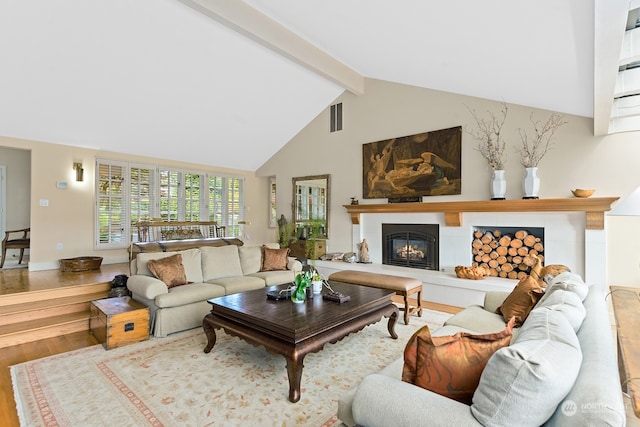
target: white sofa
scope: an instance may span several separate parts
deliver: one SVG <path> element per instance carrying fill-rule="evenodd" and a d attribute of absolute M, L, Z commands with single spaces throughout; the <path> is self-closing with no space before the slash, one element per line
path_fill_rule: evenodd
<path fill-rule="evenodd" d="M 295 272 L 301 272 L 302 264 L 293 258 L 288 258 L 287 270 L 271 271 L 261 271 L 263 250 L 261 246 L 237 246 L 235 243 L 216 247 L 204 246 L 177 251 L 155 252 L 140 252 L 130 263 L 131 274 L 127 282 L 127 286 L 135 300 L 142 302 L 151 309 L 150 330 L 155 337 L 164 337 L 169 334 L 201 326 L 203 318 L 211 309 L 209 299 L 234 293 L 263 288 L 269 286 L 290 283 L 294 278 Z M 164 282 L 154 277 L 148 267 L 149 260 L 168 257 L 177 254 L 181 254 L 188 284 L 169 288 Z M 278 248 L 278 244 L 268 244 L 269 248 Z"/>
<path fill-rule="evenodd" d="M 614 343 L 604 290 L 595 286 L 587 287 L 578 275 L 563 272 L 550 283 L 544 295 L 531 312 L 520 329 L 515 329 L 510 345 L 502 348 L 492 355 L 484 369 L 470 406 L 440 395 L 401 380 L 404 361 L 401 357 L 378 373 L 370 374 L 356 387 L 340 398 L 338 408 L 338 417 L 346 426 L 360 425 L 370 427 L 397 425 L 470 426 L 624 426 L 626 422 Z M 499 292 L 488 292 L 483 306 L 471 306 L 451 318 L 432 335 L 451 335 L 460 330 L 477 334 L 496 332 L 505 328 L 505 320 L 495 312 L 509 293 Z"/>

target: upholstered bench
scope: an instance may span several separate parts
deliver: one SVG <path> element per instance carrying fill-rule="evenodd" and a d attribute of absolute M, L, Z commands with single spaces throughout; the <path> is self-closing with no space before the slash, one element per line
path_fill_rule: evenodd
<path fill-rule="evenodd" d="M 404 301 L 404 308 L 400 309 L 404 311 L 404 318 L 405 324 L 409 324 L 409 316 L 415 312 L 421 318 L 422 310 L 422 301 L 421 296 L 423 284 L 420 280 L 407 277 L 350 270 L 343 270 L 330 275 L 328 279 L 331 281 L 361 285 L 383 289 L 395 292 L 403 297 Z M 416 294 L 417 305 L 413 307 L 409 304 L 409 296 Z"/>

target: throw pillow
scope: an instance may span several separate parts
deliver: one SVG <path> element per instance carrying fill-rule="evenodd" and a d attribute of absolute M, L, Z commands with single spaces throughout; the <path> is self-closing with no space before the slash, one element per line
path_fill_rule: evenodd
<path fill-rule="evenodd" d="M 263 245 L 263 260 L 262 267 L 261 271 L 267 271 L 286 270 L 288 261 L 289 248 L 277 249 L 273 249 Z"/>
<path fill-rule="evenodd" d="M 182 285 L 187 284 L 186 276 L 182 260 L 182 254 L 177 254 L 172 256 L 156 260 L 148 260 L 148 267 L 152 274 L 158 279 L 164 282 L 167 286 L 169 288 Z"/>
<path fill-rule="evenodd" d="M 479 383 L 482 372 L 490 357 L 500 348 L 509 345 L 515 320 L 513 317 L 503 331 L 491 334 L 475 335 L 464 332 L 459 332 L 451 336 L 432 337 L 429 330 L 428 326 L 423 327 L 412 336 L 405 349 L 402 380 L 466 404 L 471 404 L 473 395 Z"/>
<path fill-rule="evenodd" d="M 539 282 L 530 276 L 526 276 L 518 283 L 508 297 L 504 301 L 502 305 L 497 309 L 497 313 L 502 315 L 506 321 L 516 316 L 516 322 L 515 327 L 521 326 L 524 322 L 532 309 L 544 294 L 544 289 L 540 287 Z"/>

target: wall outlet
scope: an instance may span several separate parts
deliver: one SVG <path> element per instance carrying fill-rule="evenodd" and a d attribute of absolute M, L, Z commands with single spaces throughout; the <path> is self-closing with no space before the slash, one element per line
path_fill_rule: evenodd
<path fill-rule="evenodd" d="M 61 250 L 63 249 L 63 244 L 61 243 L 57 243 L 56 246 L 56 250 L 60 251 Z"/>

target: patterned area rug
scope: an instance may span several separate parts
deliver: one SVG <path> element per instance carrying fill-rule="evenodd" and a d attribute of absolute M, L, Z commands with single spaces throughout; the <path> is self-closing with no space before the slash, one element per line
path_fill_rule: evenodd
<path fill-rule="evenodd" d="M 219 331 L 215 348 L 208 354 L 203 353 L 207 338 L 200 328 L 107 351 L 98 345 L 17 365 L 11 367 L 14 393 L 22 426 L 199 426 L 329 426 L 340 425 L 335 416 L 338 398 L 347 390 L 358 384 L 366 374 L 377 371 L 399 357 L 412 333 L 427 323 L 433 331 L 451 315 L 425 309 L 422 318 L 412 317 L 410 325 L 396 324 L 399 340 L 391 339 L 386 329 L 386 319 L 349 336 L 335 344 L 329 344 L 320 352 L 305 356 L 300 401 L 294 404 L 288 401 L 288 383 L 284 358 Z"/>

